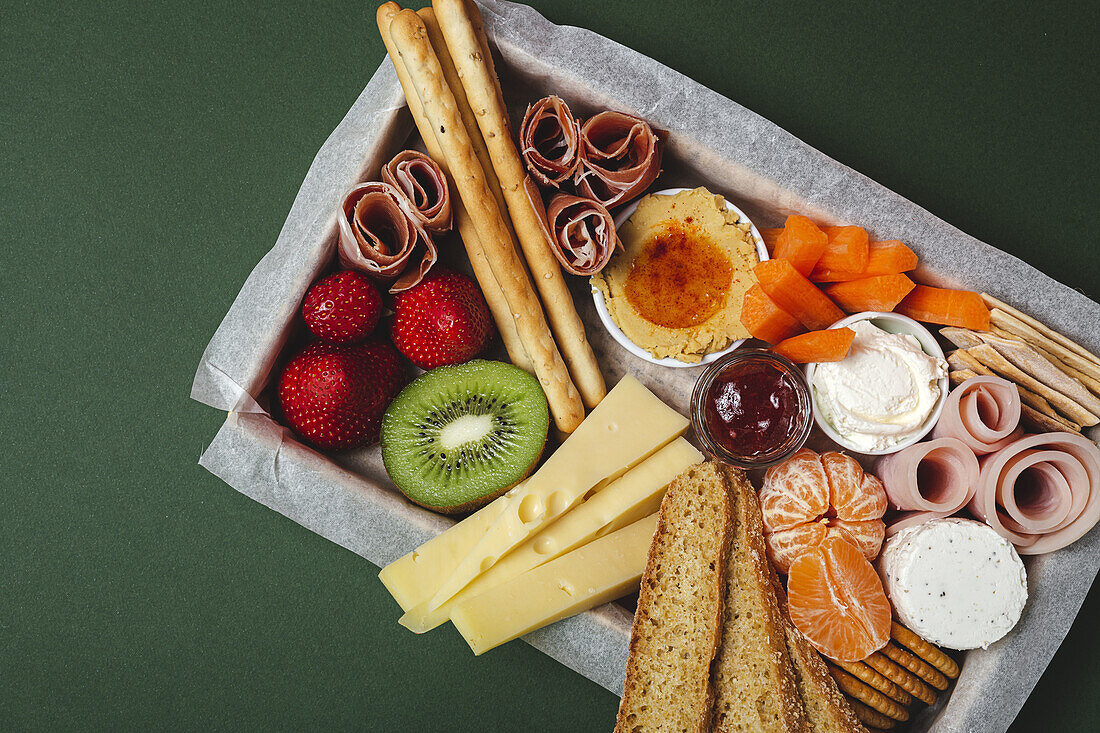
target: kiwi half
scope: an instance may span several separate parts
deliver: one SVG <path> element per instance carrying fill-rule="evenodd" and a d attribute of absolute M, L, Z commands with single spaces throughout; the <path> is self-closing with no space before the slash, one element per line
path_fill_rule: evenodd
<path fill-rule="evenodd" d="M 501 362 L 475 360 L 464 364 L 440 367 L 420 375 L 395 398 L 383 416 L 380 438 L 383 462 L 392 482 L 413 502 L 439 512 L 453 514 L 474 510 L 513 487 L 533 470 L 544 448 L 550 419 L 545 395 L 536 379 L 517 367 Z"/>

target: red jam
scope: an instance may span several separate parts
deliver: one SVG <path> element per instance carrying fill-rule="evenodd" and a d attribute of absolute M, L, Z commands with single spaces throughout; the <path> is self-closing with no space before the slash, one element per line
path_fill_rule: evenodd
<path fill-rule="evenodd" d="M 792 377 L 778 366 L 763 360 L 748 359 L 734 362 L 713 378 L 704 396 L 706 426 L 712 439 L 731 454 L 748 458 L 766 455 L 791 440 L 801 430 L 804 417 L 797 384 Z"/>

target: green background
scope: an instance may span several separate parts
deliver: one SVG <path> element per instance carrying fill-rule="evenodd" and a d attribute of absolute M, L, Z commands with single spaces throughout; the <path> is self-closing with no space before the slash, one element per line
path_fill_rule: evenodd
<path fill-rule="evenodd" d="M 3 442 L 0 453 L 0 729 L 178 729 L 609 730 L 617 698 L 519 642 L 476 660 L 451 629 L 417 638 L 396 625 L 397 611 L 370 564 L 238 494 L 195 464 L 224 416 L 187 398 L 199 354 L 252 267 L 273 243 L 310 161 L 383 58 L 371 3 L 4 2 L 0 6 L 0 224 L 6 246 L 0 279 Z M 536 1 L 553 22 L 585 26 L 650 55 L 747 106 L 980 239 L 1020 256 L 1095 299 L 1100 270 L 1096 247 L 1097 153 L 1096 11 L 1037 4 L 899 3 L 637 3 Z M 1100 594 L 1093 591 L 1076 625 L 1018 719 L 1016 730 L 1094 730 L 1100 727 L 1100 640 L 1094 625 Z"/>

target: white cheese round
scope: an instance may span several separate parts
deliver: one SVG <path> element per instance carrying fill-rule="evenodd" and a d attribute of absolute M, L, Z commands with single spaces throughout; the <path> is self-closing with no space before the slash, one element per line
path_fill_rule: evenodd
<path fill-rule="evenodd" d="M 961 650 L 987 647 L 1007 634 L 1019 620 L 1028 596 L 1025 568 L 1013 545 L 986 524 L 970 520 L 949 518 L 932 520 L 903 530 L 887 540 L 878 562 L 879 572 L 898 621 L 931 643 L 951 649 Z"/>
<path fill-rule="evenodd" d="M 926 354 L 912 335 L 889 333 L 867 321 L 858 321 L 848 326 L 856 333 L 848 356 L 841 361 L 820 363 L 815 366 L 813 384 L 817 407 L 822 416 L 851 447 L 857 450 L 876 451 L 892 448 L 920 431 L 933 411 L 940 396 L 939 380 L 946 374 L 947 364 L 943 359 Z"/>

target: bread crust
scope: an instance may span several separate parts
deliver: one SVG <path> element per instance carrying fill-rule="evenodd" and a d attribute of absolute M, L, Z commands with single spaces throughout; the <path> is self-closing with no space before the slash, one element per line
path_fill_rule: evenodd
<path fill-rule="evenodd" d="M 662 503 L 657 526 L 648 554 L 632 629 L 624 690 L 617 716 L 615 730 L 620 733 L 658 730 L 705 731 L 712 703 L 708 671 L 710 662 L 718 651 L 720 624 L 724 599 L 726 562 L 732 526 L 732 508 L 725 477 L 713 462 L 691 466 L 671 484 Z M 654 712 L 658 720 L 639 720 L 643 707 L 653 702 L 645 689 L 647 666 L 653 664 L 660 649 L 652 649 L 646 632 L 656 619 L 662 621 L 662 599 L 659 592 L 659 570 L 668 570 L 663 560 L 678 561 L 686 567 L 707 567 L 700 579 L 708 585 L 696 590 L 697 597 L 709 593 L 714 600 L 713 607 L 705 612 L 705 626 L 694 634 L 679 635 L 676 639 L 682 646 L 664 654 L 671 658 L 680 657 L 691 646 L 705 662 L 696 677 L 692 699 L 677 698 L 679 710 Z M 669 552 L 677 532 L 685 532 L 688 528 L 676 526 L 672 518 L 679 503 L 686 501 L 701 476 L 718 484 L 716 528 L 711 558 L 678 558 Z M 678 725 L 673 716 L 686 720 L 687 725 Z"/>
<path fill-rule="evenodd" d="M 734 509 L 734 526 L 726 577 L 726 599 L 723 617 L 723 642 L 710 674 L 714 704 L 711 723 L 714 731 L 774 731 L 784 733 L 806 731 L 805 714 L 785 640 L 783 620 L 772 582 L 773 572 L 766 557 L 761 510 L 755 490 L 742 471 L 724 466 L 722 470 L 727 480 Z M 752 615 L 762 609 L 762 618 Z"/>

